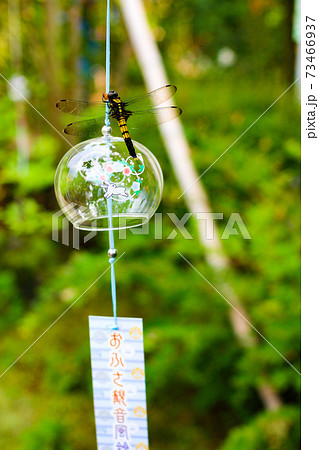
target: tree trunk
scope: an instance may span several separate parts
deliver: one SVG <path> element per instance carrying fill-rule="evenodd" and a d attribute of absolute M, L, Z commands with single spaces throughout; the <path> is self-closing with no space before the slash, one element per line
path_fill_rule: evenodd
<path fill-rule="evenodd" d="M 60 64 L 60 59 L 58 53 L 57 37 L 59 28 L 57 22 L 57 4 L 55 0 L 45 0 L 46 16 L 46 21 L 45 32 L 47 53 L 46 60 L 46 76 L 49 88 L 48 98 L 48 102 L 50 106 L 47 111 L 48 119 L 54 126 L 58 126 L 57 114 L 53 106 L 54 106 L 60 95 L 59 94 L 60 90 L 59 79 L 61 73 Z"/>
<path fill-rule="evenodd" d="M 168 83 L 163 64 L 157 47 L 149 26 L 142 0 L 120 0 L 121 9 L 131 41 L 141 68 L 148 90 L 153 90 Z M 192 184 L 192 188 L 184 194 L 186 204 L 196 218 L 196 213 L 204 213 L 207 217 L 211 217 L 212 213 L 207 196 L 200 181 L 196 181 L 198 175 L 190 157 L 190 149 L 186 140 L 180 121 L 177 119 L 166 124 L 160 130 L 178 181 L 183 193 Z M 201 220 L 196 220 L 200 241 L 205 250 L 207 263 L 216 271 L 223 271 L 231 265 L 223 250 L 222 245 L 215 223 L 212 219 L 208 223 Z M 243 346 L 258 346 L 258 341 L 252 333 L 249 325 L 242 316 L 249 320 L 248 313 L 230 286 L 223 285 L 223 293 L 226 297 L 238 311 L 230 310 L 230 320 L 234 333 Z M 278 394 L 268 383 L 258 387 L 260 397 L 266 409 L 271 410 L 279 408 L 282 402 Z M 214 239 L 206 240 L 207 233 L 214 236 Z"/>
<path fill-rule="evenodd" d="M 17 151 L 17 171 L 20 173 L 25 173 L 28 171 L 30 152 L 30 144 L 25 107 L 25 100 L 21 97 L 20 99 L 16 98 L 16 92 L 12 89 L 15 99 L 15 136 Z M 13 74 L 17 77 L 21 76 L 22 72 L 22 45 L 21 28 L 20 7 L 19 0 L 9 0 L 8 5 L 8 19 L 9 29 L 10 55 Z M 25 91 L 21 93 L 27 96 L 27 87 L 25 84 Z M 22 78 L 26 83 L 26 79 Z"/>

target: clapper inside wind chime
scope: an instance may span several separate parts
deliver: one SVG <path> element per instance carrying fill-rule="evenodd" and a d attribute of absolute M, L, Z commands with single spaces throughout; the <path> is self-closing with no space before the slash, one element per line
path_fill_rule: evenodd
<path fill-rule="evenodd" d="M 91 359 L 96 429 L 98 450 L 148 450 L 148 441 L 142 318 L 117 318 L 117 304 L 114 263 L 118 252 L 115 248 L 113 231 L 123 228 L 130 228 L 144 224 L 153 216 L 161 200 L 163 188 L 163 176 L 159 163 L 153 154 L 141 144 L 131 140 L 130 125 L 139 122 L 143 125 L 153 119 L 154 123 L 164 123 L 180 115 L 182 111 L 176 106 L 155 108 L 149 106 L 148 102 L 152 102 L 155 106 L 168 100 L 177 91 L 174 86 L 168 85 L 124 103 L 116 91 L 110 91 L 110 6 L 107 0 L 106 43 L 106 90 L 101 101 L 91 103 L 73 100 L 62 100 L 57 103 L 58 110 L 87 118 L 68 125 L 64 132 L 80 136 L 100 136 L 80 143 L 67 152 L 59 164 L 55 179 L 55 190 L 58 202 L 63 212 L 76 228 L 86 230 L 109 231 L 109 248 L 108 253 L 110 265 L 113 317 L 89 316 Z M 134 104 L 139 105 L 144 104 L 145 110 L 134 111 Z M 114 137 L 116 129 L 121 137 Z"/>

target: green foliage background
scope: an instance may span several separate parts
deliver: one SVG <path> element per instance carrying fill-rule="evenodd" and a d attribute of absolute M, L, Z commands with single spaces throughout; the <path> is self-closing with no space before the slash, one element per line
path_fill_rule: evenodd
<path fill-rule="evenodd" d="M 149 236 L 127 233 L 127 240 L 117 240 L 118 253 L 126 252 L 116 266 L 119 315 L 144 317 L 150 449 L 290 450 L 299 448 L 299 375 L 261 338 L 256 348 L 243 348 L 236 340 L 229 321 L 229 306 L 176 252 L 181 252 L 211 283 L 222 291 L 223 280 L 207 266 L 191 219 L 186 226 L 195 239 L 186 241 L 180 234 L 173 240 L 166 239 L 173 229 L 172 221 L 164 214 L 163 240 L 155 240 L 152 220 Z M 294 45 L 291 39 L 292 0 L 154 0 L 146 2 L 149 18 L 171 81 L 178 86 L 176 101 L 184 111 L 182 119 L 197 170 L 201 173 L 239 137 L 294 80 Z M 201 178 L 215 212 L 223 212 L 225 220 L 218 223 L 222 232 L 232 212 L 239 212 L 252 238 L 245 241 L 240 234 L 223 241 L 224 249 L 232 264 L 226 278 L 247 308 L 253 325 L 300 371 L 299 240 L 300 133 L 298 92 L 292 88 Z M 0 78 L 1 151 L 0 226 L 1 268 L 0 281 L 1 374 L 107 269 L 107 236 L 103 232 L 76 251 L 51 240 L 51 216 L 58 208 L 53 189 L 54 173 L 59 160 L 69 147 L 30 106 L 16 106 L 9 97 L 7 84 Z M 112 315 L 109 280 L 106 274 L 0 378 L 0 449 L 34 450 L 41 449 L 82 450 L 95 448 L 95 436 L 88 335 L 88 315 Z M 28 79 L 29 101 L 56 127 L 61 130 L 68 119 L 57 113 L 54 103 L 60 98 L 99 99 L 103 88 L 105 6 L 103 1 L 40 0 L 35 2 L 20 0 L 22 59 L 14 58 L 9 44 L 8 3 L 0 4 L 0 72 L 7 78 L 20 71 Z M 118 89 L 124 98 L 144 90 L 141 74 L 129 43 L 118 5 L 112 2 L 112 87 Z M 175 212 L 179 218 L 187 211 L 180 190 L 157 131 L 132 136 L 149 146 L 163 167 L 165 186 L 160 212 Z M 17 170 L 16 120 L 20 123 L 25 116 L 31 148 L 29 170 Z M 256 389 L 266 381 L 277 391 L 284 405 L 276 411 L 265 411 Z M 220 63 L 220 50 L 226 47 L 234 51 L 236 58 L 234 65 L 223 67 Z"/>

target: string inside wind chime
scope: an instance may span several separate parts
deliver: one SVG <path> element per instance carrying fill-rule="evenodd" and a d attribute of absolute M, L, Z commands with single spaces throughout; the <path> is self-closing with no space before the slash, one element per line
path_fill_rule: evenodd
<path fill-rule="evenodd" d="M 164 123 L 179 116 L 182 112 L 180 108 L 173 106 L 156 107 L 172 97 L 176 91 L 176 86 L 166 85 L 147 94 L 135 97 L 128 101 L 122 101 L 117 92 L 110 90 L 110 1 L 107 0 L 106 29 L 106 91 L 99 102 L 88 102 L 73 100 L 60 100 L 56 105 L 60 111 L 85 118 L 66 125 L 65 133 L 85 137 L 95 137 L 78 144 L 66 153 L 59 164 L 55 179 L 55 189 L 58 202 L 63 212 L 76 228 L 84 230 L 109 231 L 109 248 L 108 252 L 111 274 L 111 291 L 113 310 L 113 317 L 89 316 L 89 322 L 94 404 L 98 450 L 148 450 L 143 333 L 142 319 L 117 317 L 117 304 L 115 270 L 114 266 L 117 253 L 114 241 L 114 230 L 139 226 L 149 221 L 159 205 L 163 190 L 163 175 L 157 159 L 145 146 L 131 139 L 130 132 L 135 128 Z"/>

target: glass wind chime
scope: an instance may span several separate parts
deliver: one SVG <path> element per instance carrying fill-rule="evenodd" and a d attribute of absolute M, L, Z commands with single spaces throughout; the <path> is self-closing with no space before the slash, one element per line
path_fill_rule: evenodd
<path fill-rule="evenodd" d="M 176 86 L 168 85 L 144 95 L 123 102 L 117 92 L 110 90 L 110 4 L 107 0 L 106 43 L 106 90 L 100 102 L 87 102 L 71 100 L 62 100 L 57 103 L 57 108 L 63 112 L 87 118 L 68 125 L 64 131 L 68 134 L 86 137 L 101 136 L 80 143 L 67 152 L 60 162 L 56 173 L 55 190 L 58 202 L 65 215 L 76 228 L 85 230 L 108 231 L 110 247 L 108 251 L 111 273 L 111 288 L 113 308 L 113 317 L 89 316 L 89 323 L 95 418 L 98 450 L 148 450 L 148 439 L 146 408 L 145 375 L 142 319 L 117 317 L 117 306 L 114 264 L 117 253 L 114 243 L 114 230 L 139 226 L 149 221 L 157 209 L 161 199 L 163 190 L 163 177 L 161 168 L 155 156 L 143 145 L 132 140 L 130 136 L 131 129 L 169 121 L 180 115 L 182 110 L 174 106 L 155 107 L 172 97 L 176 90 Z M 116 130 L 121 137 L 115 137 Z"/>

